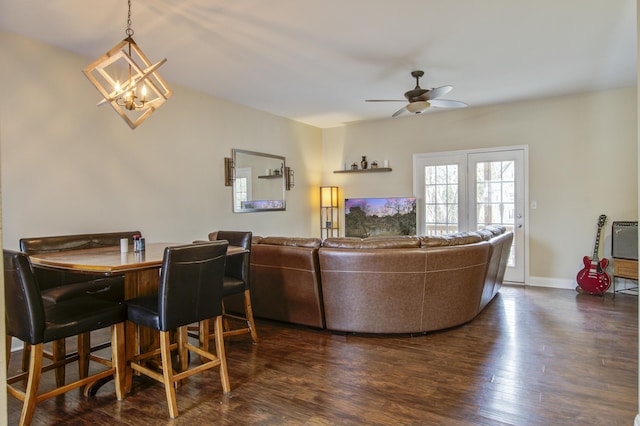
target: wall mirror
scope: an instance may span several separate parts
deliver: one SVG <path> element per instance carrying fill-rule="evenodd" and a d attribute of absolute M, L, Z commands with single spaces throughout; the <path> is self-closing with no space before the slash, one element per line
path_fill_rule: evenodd
<path fill-rule="evenodd" d="M 248 212 L 285 210 L 285 180 L 284 176 L 286 168 L 285 157 L 263 153 L 243 150 L 232 149 L 233 159 L 233 212 Z"/>

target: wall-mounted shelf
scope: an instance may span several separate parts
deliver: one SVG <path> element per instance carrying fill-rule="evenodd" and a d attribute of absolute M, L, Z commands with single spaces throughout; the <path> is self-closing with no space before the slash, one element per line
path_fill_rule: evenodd
<path fill-rule="evenodd" d="M 280 174 L 276 175 L 275 174 L 273 175 L 261 175 L 257 177 L 260 179 L 280 179 L 284 176 Z"/>
<path fill-rule="evenodd" d="M 390 168 L 369 168 L 367 169 L 347 170 L 336 170 L 332 173 L 367 173 L 386 172 L 390 172 L 393 170 Z"/>

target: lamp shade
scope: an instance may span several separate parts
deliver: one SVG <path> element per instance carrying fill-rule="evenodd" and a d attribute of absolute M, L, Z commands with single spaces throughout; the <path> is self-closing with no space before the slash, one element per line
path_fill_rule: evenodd
<path fill-rule="evenodd" d="M 320 188 L 321 194 L 320 192 L 321 207 L 338 207 L 338 186 L 322 186 Z"/>

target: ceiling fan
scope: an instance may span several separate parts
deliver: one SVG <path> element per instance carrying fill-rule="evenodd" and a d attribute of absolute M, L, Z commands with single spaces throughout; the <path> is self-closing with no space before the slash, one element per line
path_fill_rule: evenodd
<path fill-rule="evenodd" d="M 430 89 L 422 89 L 419 84 L 419 79 L 424 75 L 423 71 L 417 70 L 410 73 L 416 80 L 416 85 L 414 89 L 407 91 L 404 95 L 407 100 L 382 100 L 374 99 L 366 100 L 366 102 L 404 102 L 408 101 L 409 103 L 393 114 L 392 117 L 396 117 L 406 111 L 416 114 L 421 113 L 430 107 L 445 108 L 459 108 L 468 106 L 466 103 L 458 101 L 441 99 L 436 99 L 451 91 L 453 87 L 449 85 Z"/>

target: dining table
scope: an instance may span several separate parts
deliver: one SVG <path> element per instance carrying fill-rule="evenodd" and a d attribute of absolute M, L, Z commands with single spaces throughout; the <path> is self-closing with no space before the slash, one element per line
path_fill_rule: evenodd
<path fill-rule="evenodd" d="M 29 256 L 31 263 L 40 267 L 106 275 L 123 274 L 125 283 L 124 294 L 125 300 L 145 295 L 155 294 L 158 290 L 160 271 L 163 261 L 165 248 L 173 246 L 184 245 L 189 243 L 152 242 L 146 244 L 144 250 L 122 252 L 120 246 L 113 246 L 33 254 Z M 136 355 L 158 347 L 158 336 L 154 330 L 127 322 L 125 329 L 125 358 L 127 363 Z M 228 245 L 227 256 L 237 255 L 247 252 L 243 247 Z M 132 379 L 131 370 L 126 368 L 125 387 L 127 392 L 131 391 Z"/>

